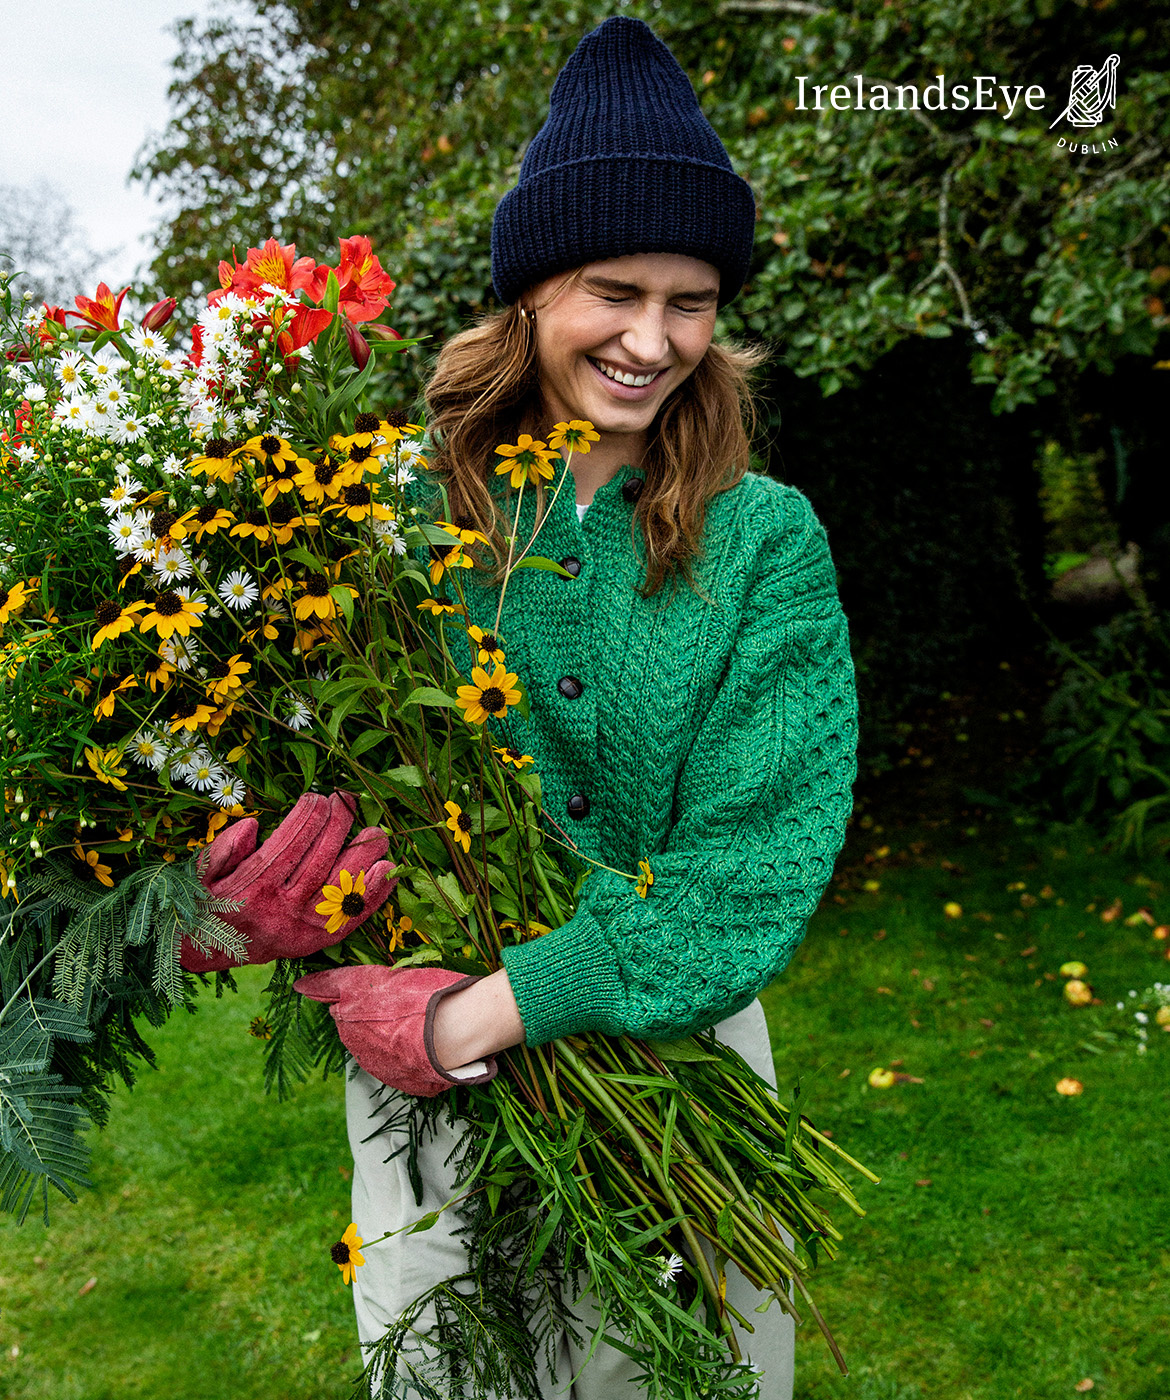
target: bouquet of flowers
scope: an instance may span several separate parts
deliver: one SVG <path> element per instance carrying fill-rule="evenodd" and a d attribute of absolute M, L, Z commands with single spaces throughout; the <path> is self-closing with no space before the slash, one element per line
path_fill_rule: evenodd
<path fill-rule="evenodd" d="M 229 963 L 243 958 L 243 942 L 199 877 L 204 848 L 233 817 L 256 816 L 266 832 L 309 790 L 347 789 L 358 795 L 361 818 L 390 837 L 393 898 L 367 919 L 365 870 L 319 892 L 338 944 L 311 958 L 277 962 L 257 1034 L 268 1040 L 267 1081 L 282 1091 L 317 1065 L 340 1070 L 346 1058 L 327 1008 L 292 991 L 303 972 L 358 962 L 486 974 L 500 967 L 502 947 L 545 933 L 571 917 L 588 871 L 556 857 L 531 759 L 508 743 L 508 708 L 527 714 L 527 695 L 497 644 L 466 624 L 460 575 L 483 536 L 412 505 L 411 487 L 427 469 L 425 424 L 385 407 L 394 356 L 412 344 L 378 321 L 395 286 L 364 237 L 341 239 L 336 265 L 319 264 L 272 240 L 227 264 L 183 351 L 173 344 L 175 301 L 158 302 L 133 328 L 120 320 L 122 300 L 103 285 L 73 310 L 29 306 L 0 275 L 0 732 L 6 821 L 0 841 L 0 1204 L 21 1216 L 51 1185 L 73 1200 L 88 1161 L 76 1131 L 82 1113 L 104 1122 L 108 1090 L 151 1054 L 134 1017 L 158 1024 L 205 983 L 180 965 L 184 945 Z M 844 1371 L 841 1354 L 807 1289 L 806 1273 L 842 1239 L 822 1203 L 835 1200 L 863 1215 L 837 1164 L 878 1180 L 852 1158 L 712 1035 L 665 1043 L 589 1034 L 507 1052 L 497 1078 L 416 1103 L 418 1114 L 455 1113 L 464 1130 L 458 1211 L 475 1230 L 474 1289 L 441 1327 L 440 1370 L 532 1394 L 533 1350 L 548 1329 L 511 1287 L 518 1270 L 556 1283 L 583 1269 L 609 1331 L 646 1369 L 652 1396 L 690 1396 L 719 1381 L 727 1394 L 750 1394 L 753 1374 L 739 1357 L 724 1288 L 729 1263 L 801 1320 L 788 1291 L 794 1283 Z M 589 423 L 557 423 L 545 442 L 499 446 L 520 487 L 589 444 Z M 369 1359 L 363 1385 L 390 1373 L 426 1297 L 401 1317 Z M 510 567 L 560 568 L 524 544 Z M 653 874 L 646 860 L 628 877 L 650 898 Z M 342 1272 L 361 1266 L 351 1230 Z M 233 985 L 230 970 L 214 972 L 216 994 Z"/>

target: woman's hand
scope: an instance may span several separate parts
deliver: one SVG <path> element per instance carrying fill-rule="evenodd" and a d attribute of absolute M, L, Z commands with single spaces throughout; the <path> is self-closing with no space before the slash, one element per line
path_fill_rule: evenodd
<path fill-rule="evenodd" d="M 524 1042 L 526 1033 L 505 969 L 501 969 L 446 997 L 439 1005 L 434 1018 L 433 1039 L 436 1062 L 445 1069 L 461 1066 Z"/>
<path fill-rule="evenodd" d="M 263 963 L 279 958 L 306 957 L 343 939 L 382 905 L 396 884 L 392 864 L 384 860 L 389 842 L 381 828 L 366 828 L 347 844 L 357 808 L 355 795 L 337 791 L 329 797 L 311 793 L 303 795 L 269 838 L 257 848 L 258 823 L 251 817 L 232 823 L 209 844 L 200 879 L 213 897 L 243 901 L 242 908 L 217 915 L 249 940 L 244 963 Z M 354 877 L 364 872 L 364 894 L 352 896 L 356 907 L 346 923 L 329 932 L 326 917 L 316 911 L 324 884 L 337 885 L 343 870 Z M 210 973 L 240 965 L 222 952 L 207 954 L 186 938 L 179 959 L 184 970 Z"/>
<path fill-rule="evenodd" d="M 407 1094 L 431 1098 L 459 1083 L 478 1084 L 489 1082 L 497 1072 L 496 1058 L 490 1053 L 470 1064 L 464 1061 L 449 1070 L 434 1053 L 433 1028 L 443 1006 L 492 978 L 473 978 L 435 967 L 396 968 L 377 965 L 342 966 L 309 975 L 294 983 L 295 991 L 328 1005 L 344 1045 L 359 1065 L 376 1079 Z"/>

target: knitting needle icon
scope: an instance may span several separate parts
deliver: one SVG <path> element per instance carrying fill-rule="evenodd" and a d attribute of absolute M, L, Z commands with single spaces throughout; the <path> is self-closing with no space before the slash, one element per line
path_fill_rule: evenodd
<path fill-rule="evenodd" d="M 1072 125 L 1080 127 L 1097 126 L 1101 121 L 1105 108 L 1114 106 L 1116 99 L 1116 77 L 1120 60 L 1118 54 L 1112 54 L 1099 71 L 1094 71 L 1089 65 L 1078 67 L 1073 74 L 1069 101 L 1064 111 L 1050 125 L 1049 130 L 1063 119 L 1069 118 Z"/>

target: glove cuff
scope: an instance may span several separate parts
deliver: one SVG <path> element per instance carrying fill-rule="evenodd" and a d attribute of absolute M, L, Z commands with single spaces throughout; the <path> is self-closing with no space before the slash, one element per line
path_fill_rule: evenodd
<path fill-rule="evenodd" d="M 498 1065 L 494 1054 L 451 1072 L 440 1066 L 436 1057 L 434 1045 L 434 1022 L 439 1004 L 443 998 L 483 979 L 476 975 L 468 975 L 460 980 L 438 990 L 429 999 L 425 1014 L 423 1030 L 424 1047 L 431 1067 L 435 1074 L 451 1084 L 474 1085 L 489 1082 L 497 1075 Z"/>

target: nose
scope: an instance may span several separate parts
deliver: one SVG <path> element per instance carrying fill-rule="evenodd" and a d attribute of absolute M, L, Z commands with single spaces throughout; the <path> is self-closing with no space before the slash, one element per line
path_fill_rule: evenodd
<path fill-rule="evenodd" d="M 666 332 L 666 306 L 645 302 L 632 312 L 630 322 L 619 338 L 623 352 L 633 362 L 650 366 L 660 365 L 665 360 L 668 347 L 668 338 Z"/>

